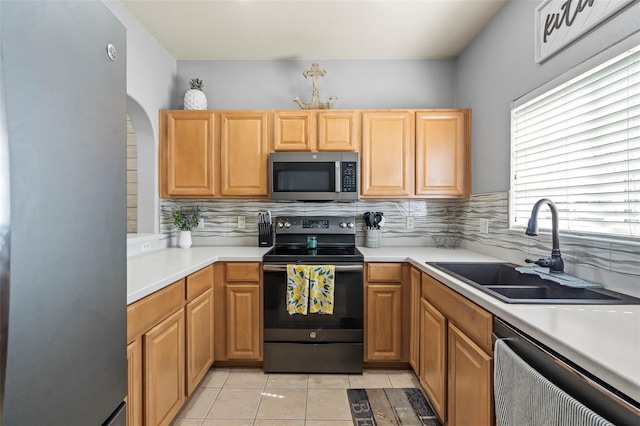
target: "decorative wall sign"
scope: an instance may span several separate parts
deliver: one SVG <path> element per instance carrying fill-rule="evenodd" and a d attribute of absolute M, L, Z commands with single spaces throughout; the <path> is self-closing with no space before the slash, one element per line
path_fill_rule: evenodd
<path fill-rule="evenodd" d="M 540 63 L 583 35 L 596 26 L 634 0 L 545 0 L 536 10 L 535 18 L 536 24 L 535 59 L 536 63 Z"/>

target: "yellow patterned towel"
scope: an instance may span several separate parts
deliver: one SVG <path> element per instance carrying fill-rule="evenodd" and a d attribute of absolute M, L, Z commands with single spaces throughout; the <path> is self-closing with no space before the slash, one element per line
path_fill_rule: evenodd
<path fill-rule="evenodd" d="M 308 280 L 310 266 L 306 265 L 297 265 L 289 264 L 287 267 L 287 291 L 286 298 L 287 308 L 289 315 L 298 314 L 307 315 L 308 298 L 309 290 L 309 278 Z"/>
<path fill-rule="evenodd" d="M 333 314 L 334 300 L 334 289 L 335 265 L 312 265 L 309 271 L 310 293 L 310 313 Z"/>

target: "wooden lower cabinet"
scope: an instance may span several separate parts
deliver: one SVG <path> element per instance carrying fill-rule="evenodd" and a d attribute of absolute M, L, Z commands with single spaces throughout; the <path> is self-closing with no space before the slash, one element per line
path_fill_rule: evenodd
<path fill-rule="evenodd" d="M 227 284 L 226 289 L 227 329 L 227 359 L 261 360 L 261 336 L 260 332 L 261 328 L 260 315 L 260 294 L 258 285 L 246 284 Z"/>
<path fill-rule="evenodd" d="M 450 426 L 460 425 L 489 426 L 493 424 L 492 375 L 492 348 L 491 343 L 492 315 L 488 312 L 423 272 L 421 282 L 420 329 L 420 357 L 419 380 L 441 421 Z"/>
<path fill-rule="evenodd" d="M 142 344 L 140 339 L 136 339 L 127 345 L 128 386 L 128 392 L 125 400 L 127 405 L 127 426 L 142 426 L 143 422 L 142 399 L 142 379 Z"/>
<path fill-rule="evenodd" d="M 213 344 L 214 334 L 213 266 L 210 265 L 129 305 L 127 309 L 127 331 L 128 345 L 127 349 L 128 371 L 127 426 L 153 426 L 170 424 L 177 413 L 213 363 L 214 348 Z"/>
<path fill-rule="evenodd" d="M 262 281 L 261 264 L 257 262 L 228 262 L 215 264 L 215 283 L 214 287 L 215 313 L 215 361 L 262 361 L 262 326 L 263 322 L 262 313 Z"/>
<path fill-rule="evenodd" d="M 210 288 L 190 302 L 185 305 L 186 323 L 186 386 L 187 396 L 190 396 L 212 364 L 214 359 L 213 300 L 213 289 Z"/>
<path fill-rule="evenodd" d="M 364 361 L 377 363 L 378 362 L 406 362 L 408 358 L 409 335 L 408 330 L 409 314 L 408 310 L 403 311 L 402 307 L 408 304 L 409 292 L 403 290 L 403 276 L 408 280 L 408 268 L 401 263 L 371 262 L 365 264 L 365 284 Z"/>
<path fill-rule="evenodd" d="M 145 415 L 145 425 L 168 425 L 184 403 L 185 397 L 185 369 L 184 326 L 184 310 L 180 309 L 143 335 L 144 353 L 144 379 L 145 391 L 144 395 Z"/>
<path fill-rule="evenodd" d="M 367 318 L 366 361 L 400 361 L 402 356 L 401 325 L 401 312 L 402 288 L 401 284 L 374 284 L 367 285 Z"/>
<path fill-rule="evenodd" d="M 409 363 L 418 377 L 420 373 L 420 320 L 421 288 L 421 272 L 412 266 L 410 274 L 410 299 L 410 325 L 409 348 Z"/>
<path fill-rule="evenodd" d="M 448 330 L 449 376 L 448 405 L 449 425 L 492 425 L 492 357 L 487 354 L 459 329 L 452 324 L 449 324 Z"/>
<path fill-rule="evenodd" d="M 421 333 L 420 350 L 420 367 L 419 380 L 439 418 L 445 423 L 447 419 L 447 405 L 446 401 L 447 393 L 447 320 L 442 314 L 424 299 L 421 299 L 420 322 Z"/>

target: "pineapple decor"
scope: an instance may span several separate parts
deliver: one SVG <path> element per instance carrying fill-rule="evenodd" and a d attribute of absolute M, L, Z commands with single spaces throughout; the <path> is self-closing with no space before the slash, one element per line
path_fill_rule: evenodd
<path fill-rule="evenodd" d="M 189 81 L 190 86 L 190 90 L 187 91 L 184 96 L 184 110 L 203 110 L 207 109 L 207 99 L 205 95 L 202 91 L 202 88 L 204 84 L 199 78 L 194 78 Z"/>

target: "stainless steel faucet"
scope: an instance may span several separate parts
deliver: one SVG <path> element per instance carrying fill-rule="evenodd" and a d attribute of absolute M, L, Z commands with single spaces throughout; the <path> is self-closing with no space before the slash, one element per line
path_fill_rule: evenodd
<path fill-rule="evenodd" d="M 552 253 L 550 258 L 541 258 L 536 261 L 529 259 L 525 259 L 525 262 L 530 263 L 534 263 L 540 266 L 549 268 L 551 273 L 563 273 L 564 266 L 559 247 L 558 211 L 555 205 L 551 200 L 544 198 L 536 202 L 533 207 L 531 216 L 525 233 L 530 236 L 538 236 L 538 223 L 537 219 L 538 215 L 538 211 L 541 205 L 546 203 L 550 207 L 552 218 Z"/>

